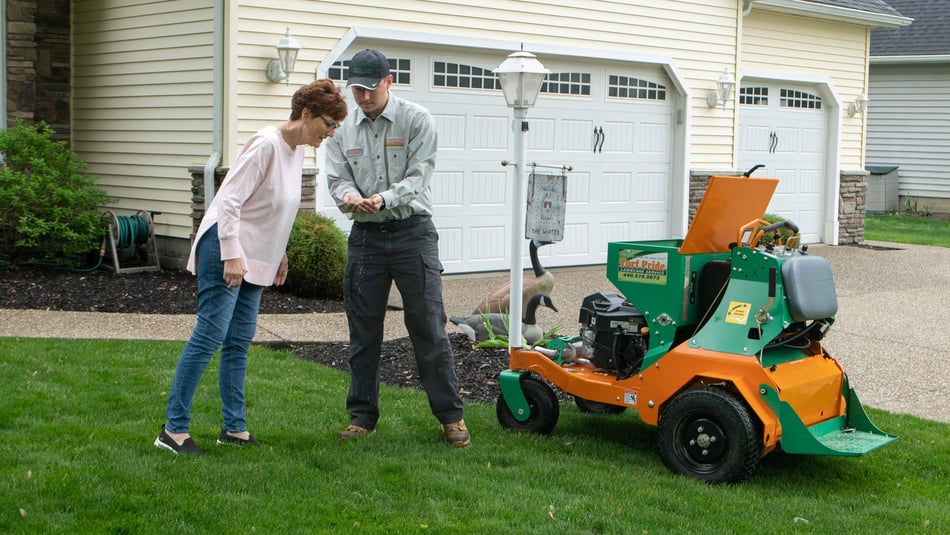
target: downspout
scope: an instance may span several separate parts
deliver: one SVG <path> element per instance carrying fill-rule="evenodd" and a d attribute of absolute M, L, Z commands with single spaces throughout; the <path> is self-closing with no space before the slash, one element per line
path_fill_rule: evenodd
<path fill-rule="evenodd" d="M 212 143 L 211 152 L 205 165 L 203 174 L 204 186 L 204 208 L 206 213 L 215 194 L 215 170 L 222 159 L 223 129 L 223 102 L 224 40 L 224 6 L 225 0 L 215 0 L 213 10 L 213 74 L 212 97 Z"/>
<path fill-rule="evenodd" d="M 0 1 L 0 53 L 0 70 L 0 95 L 2 95 L 2 100 L 0 100 L 0 129 L 7 130 L 7 115 L 8 109 L 7 105 L 8 95 L 8 88 L 7 79 L 8 77 L 6 56 L 8 52 L 7 35 L 6 1 Z M 2 162 L 2 157 L 0 157 L 0 162 Z"/>

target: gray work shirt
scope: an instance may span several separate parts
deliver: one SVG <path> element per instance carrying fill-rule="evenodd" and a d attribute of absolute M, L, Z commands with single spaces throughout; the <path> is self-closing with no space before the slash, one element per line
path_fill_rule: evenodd
<path fill-rule="evenodd" d="M 327 161 L 327 181 L 329 192 L 339 208 L 345 212 L 342 199 L 349 194 L 356 194 L 367 199 L 378 192 L 384 199 L 385 209 L 375 214 L 347 213 L 348 217 L 360 222 L 378 222 L 404 219 L 414 215 L 433 215 L 433 210 L 430 184 L 435 165 L 437 149 L 437 134 L 434 120 L 428 110 L 417 104 L 399 98 L 390 93 L 386 107 L 376 120 L 372 120 L 357 106 L 333 136 L 325 141 Z"/>

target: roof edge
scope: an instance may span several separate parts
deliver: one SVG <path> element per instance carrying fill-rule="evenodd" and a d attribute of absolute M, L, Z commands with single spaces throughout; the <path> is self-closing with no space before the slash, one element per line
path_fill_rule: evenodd
<path fill-rule="evenodd" d="M 864 11 L 848 8 L 813 3 L 801 0 L 752 0 L 752 8 L 767 11 L 804 16 L 829 20 L 865 25 L 870 27 L 893 28 L 908 26 L 913 22 L 913 18 Z"/>
<path fill-rule="evenodd" d="M 938 55 L 913 55 L 891 56 L 869 56 L 869 64 L 915 64 L 919 63 L 923 64 L 940 63 L 950 63 L 950 54 L 946 54 Z"/>

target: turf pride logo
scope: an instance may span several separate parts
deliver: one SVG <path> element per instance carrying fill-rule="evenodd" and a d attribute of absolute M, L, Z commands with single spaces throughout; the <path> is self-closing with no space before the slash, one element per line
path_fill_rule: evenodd
<path fill-rule="evenodd" d="M 618 281 L 637 282 L 659 285 L 666 285 L 668 272 L 668 252 L 645 254 L 645 251 L 628 249 L 619 251 L 618 260 Z"/>

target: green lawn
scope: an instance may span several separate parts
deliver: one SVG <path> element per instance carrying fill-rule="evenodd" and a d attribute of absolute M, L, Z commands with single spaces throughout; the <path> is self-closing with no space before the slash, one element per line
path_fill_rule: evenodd
<path fill-rule="evenodd" d="M 950 221 L 943 221 L 930 217 L 895 214 L 867 214 L 865 224 L 865 239 L 868 240 L 950 247 Z"/>
<path fill-rule="evenodd" d="M 886 431 L 902 436 L 894 444 L 858 458 L 769 455 L 749 482 L 717 487 L 668 472 L 657 455 L 655 429 L 639 422 L 632 411 L 613 417 L 581 414 L 573 404 L 564 404 L 558 426 L 550 437 L 517 434 L 500 428 L 493 404 L 470 404 L 465 417 L 473 434 L 473 446 L 455 450 L 440 443 L 440 431 L 420 391 L 383 387 L 383 416 L 376 434 L 362 441 L 339 443 L 335 435 L 347 422 L 343 406 L 347 382 L 345 374 L 263 347 L 252 348 L 248 377 L 248 417 L 252 430 L 264 444 L 260 449 L 213 445 L 220 423 L 216 364 L 208 368 L 195 402 L 192 434 L 211 453 L 202 457 L 175 456 L 151 445 L 163 420 L 166 393 L 182 343 L 100 340 L 0 339 L 0 496 L 4 496 L 0 525 L 1 533 L 546 533 L 935 533 L 950 531 L 950 448 L 945 447 L 950 425 L 871 409 L 871 418 Z"/>

